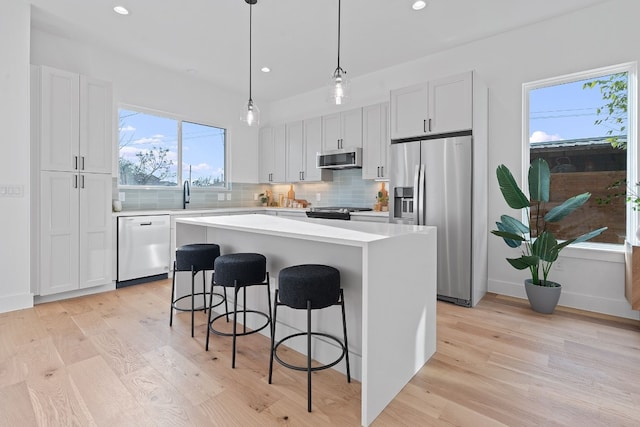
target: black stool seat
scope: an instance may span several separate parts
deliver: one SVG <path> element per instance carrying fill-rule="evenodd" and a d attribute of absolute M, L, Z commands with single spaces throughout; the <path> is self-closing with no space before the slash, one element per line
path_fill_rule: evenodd
<path fill-rule="evenodd" d="M 266 270 L 266 259 L 263 255 L 256 253 L 235 253 L 220 256 L 215 259 L 214 267 L 215 271 L 214 280 L 215 285 L 234 289 L 234 304 L 233 311 L 228 310 L 224 313 L 212 318 L 210 309 L 209 315 L 206 344 L 205 348 L 208 350 L 210 332 L 222 336 L 233 336 L 232 355 L 232 367 L 235 368 L 236 345 L 236 337 L 257 333 L 272 324 L 271 315 L 271 298 L 268 272 Z M 252 286 L 259 286 L 266 285 L 268 306 L 266 312 L 247 308 L 246 288 Z M 219 319 L 225 318 L 228 323 L 230 314 L 233 314 L 233 332 L 224 332 L 214 326 Z M 248 312 L 265 319 L 264 323 L 252 330 L 247 330 L 247 316 Z M 240 333 L 237 329 L 237 316 L 239 312 L 243 315 L 243 327 Z M 241 289 L 243 293 L 244 307 L 238 311 L 238 294 Z"/>
<path fill-rule="evenodd" d="M 307 372 L 308 388 L 308 411 L 311 412 L 311 372 L 328 369 L 345 359 L 348 383 L 350 380 L 350 372 L 343 290 L 340 287 L 340 271 L 331 266 L 316 264 L 305 264 L 288 267 L 280 271 L 276 293 L 272 324 L 272 332 L 269 374 L 269 385 L 272 381 L 273 363 L 274 359 L 287 368 Z M 315 309 L 323 309 L 334 305 L 340 305 L 342 312 L 344 343 L 334 336 L 324 333 L 312 331 L 311 322 L 311 311 Z M 276 342 L 275 340 L 277 320 L 277 310 L 279 305 L 284 305 L 294 309 L 307 309 L 307 331 L 289 335 Z M 278 357 L 277 350 L 280 345 L 289 340 L 301 336 L 307 336 L 307 366 L 298 366 L 287 363 Z M 332 362 L 314 367 L 311 366 L 311 340 L 313 336 L 327 338 L 335 342 L 342 350 L 340 355 Z"/>
<path fill-rule="evenodd" d="M 178 247 L 176 251 L 176 271 L 192 271 L 213 270 L 216 258 L 220 256 L 220 247 L 216 244 L 201 243 L 199 244 L 191 244 Z"/>
<path fill-rule="evenodd" d="M 264 281 L 266 273 L 266 259 L 263 255 L 255 253 L 237 253 L 233 254 L 227 254 L 215 259 L 215 271 L 216 269 L 215 284 L 227 287 L 235 287 L 236 281 L 239 286 L 250 284 L 260 283 Z"/>
<path fill-rule="evenodd" d="M 296 309 L 307 309 L 307 300 L 311 300 L 311 309 L 321 309 L 338 303 L 340 296 L 340 273 L 336 268 L 324 265 L 312 264 L 305 264 L 286 268 L 280 271 L 278 283 L 280 302 L 288 307 Z"/>
<path fill-rule="evenodd" d="M 207 291 L 206 286 L 205 271 L 214 270 L 214 265 L 215 261 L 220 255 L 220 249 L 219 245 L 211 243 L 198 243 L 181 246 L 176 249 L 176 257 L 173 267 L 172 292 L 170 314 L 170 326 L 172 326 L 173 314 L 174 310 L 191 312 L 191 336 L 194 337 L 194 311 L 207 311 L 206 295 L 210 294 L 210 307 L 213 295 L 215 295 L 221 299 L 214 307 L 221 304 L 226 301 L 226 291 L 224 295 L 213 292 L 213 282 L 209 291 Z M 191 271 L 191 293 L 176 298 L 175 294 L 176 290 L 176 272 Z M 202 292 L 195 292 L 195 276 L 202 271 Z M 187 298 L 191 299 L 191 307 L 179 307 L 179 303 Z M 202 306 L 195 307 L 195 296 L 202 295 Z"/>

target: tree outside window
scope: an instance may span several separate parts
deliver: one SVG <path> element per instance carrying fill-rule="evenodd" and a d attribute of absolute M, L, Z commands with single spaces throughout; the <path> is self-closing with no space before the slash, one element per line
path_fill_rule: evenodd
<path fill-rule="evenodd" d="M 178 120 L 128 109 L 119 109 L 119 182 L 120 186 L 174 187 L 188 179 L 193 187 L 226 188 L 225 169 L 225 151 L 226 133 L 225 129 L 212 126 Z"/>

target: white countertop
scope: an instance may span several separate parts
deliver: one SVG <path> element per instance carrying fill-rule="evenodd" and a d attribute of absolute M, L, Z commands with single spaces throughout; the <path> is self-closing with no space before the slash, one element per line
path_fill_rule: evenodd
<path fill-rule="evenodd" d="M 258 214 L 245 215 L 215 216 L 191 218 L 180 218 L 175 221 L 181 223 L 209 227 L 214 227 L 270 235 L 356 246 L 362 246 L 368 243 L 400 235 L 425 232 L 435 232 L 435 227 L 418 226 L 383 223 L 359 222 L 301 218 L 297 219 Z"/>
<path fill-rule="evenodd" d="M 280 212 L 303 213 L 310 209 L 296 208 L 282 208 L 257 206 L 254 207 L 211 208 L 191 209 L 168 209 L 146 210 L 129 210 L 117 212 L 113 212 L 114 217 L 128 216 L 157 215 L 173 215 L 178 216 L 215 214 L 219 214 L 241 212 Z M 389 216 L 389 212 L 369 211 L 352 212 L 351 216 L 360 216 L 385 218 Z"/>

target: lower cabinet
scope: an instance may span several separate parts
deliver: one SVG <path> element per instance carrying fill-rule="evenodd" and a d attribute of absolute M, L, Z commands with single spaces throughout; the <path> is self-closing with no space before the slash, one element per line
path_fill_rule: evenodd
<path fill-rule="evenodd" d="M 38 275 L 39 289 L 35 290 L 38 295 L 46 295 L 108 284 L 112 283 L 112 230 L 111 207 L 111 174 L 40 171 L 40 201 Z"/>

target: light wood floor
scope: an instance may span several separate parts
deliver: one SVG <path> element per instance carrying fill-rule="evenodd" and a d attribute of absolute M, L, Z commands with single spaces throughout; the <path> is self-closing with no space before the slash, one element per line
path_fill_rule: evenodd
<path fill-rule="evenodd" d="M 162 281 L 65 301 L 39 305 L 32 309 L 0 314 L 0 426 L 115 426 L 192 425 L 213 426 L 359 426 L 360 383 L 347 384 L 345 377 L 331 369 L 314 374 L 314 412 L 306 413 L 306 374 L 275 365 L 273 386 L 268 384 L 269 339 L 258 334 L 240 338 L 236 370 L 230 368 L 230 339 L 214 336 L 209 353 L 204 351 L 205 317 L 199 312 L 195 339 L 190 337 L 190 316 L 180 313 L 172 328 L 168 327 L 170 281 Z M 374 426 L 426 426 L 430 425 L 485 426 L 640 426 L 640 322 L 563 309 L 550 316 L 533 313 L 525 301 L 489 295 L 473 310 L 438 302 L 438 351 L 375 422 Z M 388 313 L 389 322 L 402 313 Z"/>

